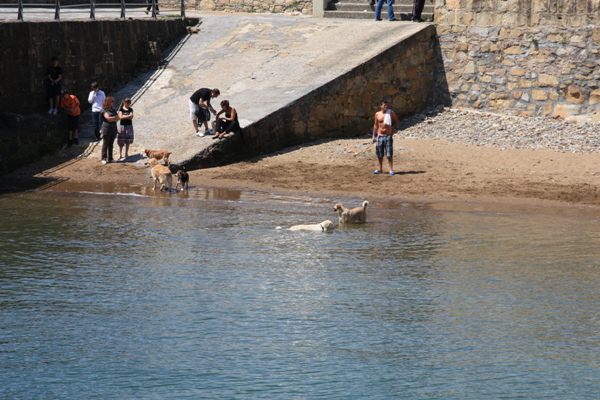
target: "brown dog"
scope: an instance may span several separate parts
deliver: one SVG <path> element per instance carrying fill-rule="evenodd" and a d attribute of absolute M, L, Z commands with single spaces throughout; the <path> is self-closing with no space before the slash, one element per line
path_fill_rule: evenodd
<path fill-rule="evenodd" d="M 165 165 L 169 165 L 169 161 L 168 159 L 171 154 L 172 153 L 166 150 L 157 150 L 145 149 L 144 152 L 148 158 L 153 158 L 157 160 L 164 160 Z"/>
<path fill-rule="evenodd" d="M 161 165 L 156 158 L 150 158 L 149 163 L 151 167 L 151 175 L 154 182 L 153 189 L 155 191 L 157 187 L 157 184 L 160 184 L 160 190 L 163 191 L 164 190 L 171 191 L 172 185 L 172 174 L 168 166 Z"/>
<path fill-rule="evenodd" d="M 362 206 L 350 209 L 345 208 L 342 204 L 335 204 L 334 208 L 334 212 L 338 213 L 339 224 L 346 224 L 344 223 L 352 224 L 356 224 L 365 223 L 367 219 L 366 209 L 369 203 L 366 199 L 362 204 Z"/>

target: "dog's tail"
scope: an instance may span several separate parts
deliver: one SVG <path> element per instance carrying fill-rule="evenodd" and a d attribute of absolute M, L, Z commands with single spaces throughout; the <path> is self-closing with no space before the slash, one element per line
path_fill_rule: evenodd
<path fill-rule="evenodd" d="M 362 205 L 363 209 L 366 209 L 369 203 L 369 202 L 365 200 L 366 201 L 363 201 Z"/>

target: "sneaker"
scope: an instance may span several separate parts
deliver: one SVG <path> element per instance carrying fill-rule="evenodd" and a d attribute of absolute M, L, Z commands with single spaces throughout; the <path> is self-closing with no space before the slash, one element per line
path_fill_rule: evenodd
<path fill-rule="evenodd" d="M 389 174 L 390 176 L 394 176 L 395 175 L 394 171 L 390 171 Z"/>
<path fill-rule="evenodd" d="M 103 164 L 107 164 L 107 161 L 106 160 L 102 160 L 101 163 Z"/>
<path fill-rule="evenodd" d="M 382 171 L 378 169 L 377 169 L 373 171 L 373 174 L 377 175 L 382 173 Z"/>
<path fill-rule="evenodd" d="M 58 111 L 58 109 L 56 108 L 53 110 L 53 114 L 56 115 L 57 115 Z"/>
<path fill-rule="evenodd" d="M 49 108 L 48 113 L 48 114 L 52 114 L 53 112 L 53 108 Z"/>
<path fill-rule="evenodd" d="M 197 137 L 204 137 L 205 135 L 206 134 L 198 131 L 196 134 Z"/>
<path fill-rule="evenodd" d="M 213 133 L 212 129 L 208 128 L 210 129 L 206 129 L 205 131 L 205 135 L 209 135 Z"/>

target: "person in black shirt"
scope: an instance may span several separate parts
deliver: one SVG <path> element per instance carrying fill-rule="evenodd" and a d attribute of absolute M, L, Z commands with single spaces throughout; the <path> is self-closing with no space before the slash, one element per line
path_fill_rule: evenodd
<path fill-rule="evenodd" d="M 208 123 L 211 118 L 210 113 L 216 116 L 216 110 L 210 105 L 210 100 L 219 96 L 221 92 L 216 88 L 212 89 L 202 88 L 193 93 L 189 100 L 189 106 L 190 116 L 197 136 L 201 137 L 212 132 L 208 127 Z M 199 130 L 199 123 L 204 123 L 205 132 L 201 133 Z"/>
<path fill-rule="evenodd" d="M 49 107 L 48 114 L 57 114 L 58 110 L 60 93 L 61 93 L 61 82 L 63 75 L 62 69 L 59 65 L 58 57 L 54 56 L 51 60 L 51 65 L 47 69 L 46 83 L 47 91 L 47 96 L 49 100 Z"/>
<path fill-rule="evenodd" d="M 101 134 L 103 141 L 101 152 L 102 164 L 105 164 L 113 162 L 113 147 L 115 139 L 117 135 L 117 123 L 119 120 L 119 116 L 117 111 L 114 107 L 114 98 L 110 96 L 104 100 L 102 118 L 103 121 L 101 129 Z"/>
<path fill-rule="evenodd" d="M 120 123 L 120 129 L 117 135 L 117 143 L 119 147 L 119 161 L 125 161 L 129 156 L 128 154 L 130 145 L 133 143 L 134 138 L 134 134 L 132 121 L 134 116 L 133 109 L 131 106 L 132 102 L 130 98 L 125 98 L 122 102 L 118 112 Z M 123 158 L 123 147 L 125 147 L 125 155 Z"/>

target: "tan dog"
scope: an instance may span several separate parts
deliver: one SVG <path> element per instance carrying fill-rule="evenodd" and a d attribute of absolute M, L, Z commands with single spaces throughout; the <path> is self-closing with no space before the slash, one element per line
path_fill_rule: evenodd
<path fill-rule="evenodd" d="M 331 220 L 325 220 L 319 224 L 305 225 L 296 225 L 289 228 L 290 231 L 310 231 L 327 232 L 331 231 L 336 227 Z"/>
<path fill-rule="evenodd" d="M 161 165 L 156 158 L 150 158 L 149 163 L 151 167 L 151 175 L 154 182 L 153 189 L 155 191 L 158 183 L 160 183 L 160 190 L 163 191 L 164 190 L 171 191 L 172 185 L 172 174 L 168 166 Z"/>
<path fill-rule="evenodd" d="M 366 223 L 367 219 L 366 209 L 369 203 L 366 199 L 362 204 L 362 206 L 350 209 L 345 208 L 342 204 L 335 204 L 334 209 L 334 213 L 335 211 L 338 215 L 340 225 L 346 223 L 351 224 L 355 224 Z"/>
<path fill-rule="evenodd" d="M 157 160 L 164 160 L 165 165 L 169 165 L 169 157 L 172 153 L 166 150 L 157 150 L 145 149 L 144 152 L 148 158 L 152 159 L 153 158 Z"/>

